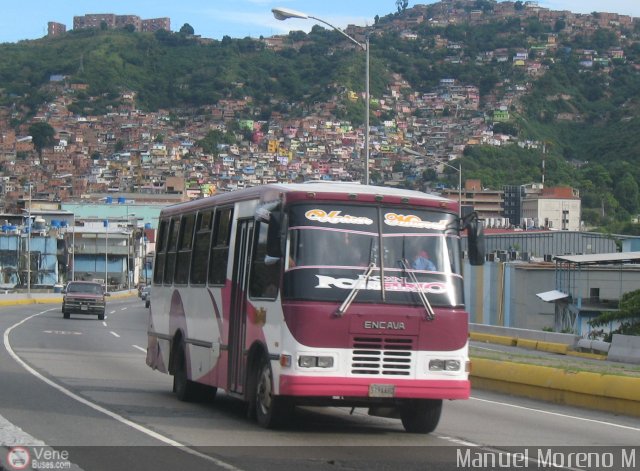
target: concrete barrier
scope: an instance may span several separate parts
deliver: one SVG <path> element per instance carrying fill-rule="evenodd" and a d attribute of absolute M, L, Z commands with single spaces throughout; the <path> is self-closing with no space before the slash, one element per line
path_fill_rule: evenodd
<path fill-rule="evenodd" d="M 564 344 L 571 346 L 575 345 L 581 337 L 577 335 L 554 332 L 550 332 L 526 329 L 470 323 L 469 328 L 470 332 L 503 336 L 519 339 L 523 339 L 541 341 L 549 343 Z"/>
<path fill-rule="evenodd" d="M 9 293 L 0 295 L 0 306 L 24 305 L 31 304 L 54 304 L 62 302 L 62 294 L 58 293 L 32 293 L 30 296 L 25 293 Z M 137 295 L 137 290 L 132 290 L 128 291 L 110 292 L 110 299 L 117 299 Z"/>
<path fill-rule="evenodd" d="M 608 359 L 612 361 L 640 364 L 640 336 L 630 336 L 618 334 L 613 334 L 612 342 L 608 354 Z"/>
<path fill-rule="evenodd" d="M 578 341 L 579 336 L 571 334 L 567 334 L 497 326 L 481 324 L 470 324 L 470 331 L 469 335 L 470 339 L 476 341 L 503 345 L 507 345 L 565 355 L 572 353 L 571 350 Z"/>
<path fill-rule="evenodd" d="M 472 358 L 472 371 L 470 377 L 473 388 L 484 389 L 558 403 L 640 417 L 640 377 L 624 376 L 586 372 L 579 372 L 557 368 L 480 358 Z"/>
<path fill-rule="evenodd" d="M 607 342 L 599 340 L 594 340 L 582 338 L 577 341 L 576 347 L 581 349 L 603 353 L 607 353 L 612 345 Z"/>

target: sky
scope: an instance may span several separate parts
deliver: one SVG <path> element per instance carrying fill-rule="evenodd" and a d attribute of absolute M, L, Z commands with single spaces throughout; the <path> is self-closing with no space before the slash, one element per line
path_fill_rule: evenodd
<path fill-rule="evenodd" d="M 73 26 L 73 17 L 94 13 L 134 14 L 144 19 L 162 17 L 170 17 L 171 29 L 176 32 L 186 23 L 192 26 L 197 34 L 205 38 L 221 39 L 224 35 L 234 38 L 269 36 L 286 33 L 292 30 L 302 30 L 308 32 L 315 23 L 311 20 L 276 20 L 271 13 L 271 8 L 282 7 L 295 10 L 320 18 L 336 27 L 343 28 L 350 24 L 363 26 L 373 24 L 375 15 L 383 16 L 397 11 L 396 0 L 229 0 L 225 1 L 215 0 L 11 0 L 3 0 L 0 21 L 0 43 L 12 43 L 26 39 L 37 39 L 46 35 L 47 23 L 53 21 L 65 24 L 69 31 Z M 640 17 L 640 0 L 537 0 L 540 6 L 556 10 L 567 10 L 579 13 L 590 13 L 594 11 L 606 11 Z M 409 7 L 419 4 L 432 4 L 434 0 L 409 1 Z"/>

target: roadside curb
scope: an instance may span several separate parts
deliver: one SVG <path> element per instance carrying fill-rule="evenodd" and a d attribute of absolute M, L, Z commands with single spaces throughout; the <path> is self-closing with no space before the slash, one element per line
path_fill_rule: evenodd
<path fill-rule="evenodd" d="M 572 354 L 571 346 L 567 344 L 540 340 L 517 337 L 505 336 L 493 334 L 474 332 L 469 332 L 469 339 L 472 340 L 482 342 L 510 346 L 517 346 L 517 347 L 565 355 Z"/>
<path fill-rule="evenodd" d="M 0 307 L 5 306 L 25 305 L 36 304 L 54 304 L 62 302 L 62 295 L 60 294 L 49 297 L 40 297 L 24 298 L 0 299 Z M 130 291 L 132 292 L 121 292 L 111 293 L 110 299 L 117 299 L 135 296 L 136 292 Z"/>
<path fill-rule="evenodd" d="M 61 302 L 61 297 L 56 298 L 42 298 L 20 299 L 4 300 L 0 300 L 0 306 L 28 305 L 29 304 L 41 304 L 56 303 Z"/>
<path fill-rule="evenodd" d="M 558 368 L 509 362 L 482 358 L 472 358 L 472 370 L 470 377 L 472 388 L 483 389 L 557 403 L 640 417 L 640 398 L 637 393 L 640 389 L 640 378 L 587 372 L 575 372 Z"/>

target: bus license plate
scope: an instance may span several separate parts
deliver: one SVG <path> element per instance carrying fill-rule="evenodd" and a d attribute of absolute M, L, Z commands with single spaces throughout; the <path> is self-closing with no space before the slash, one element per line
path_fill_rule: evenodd
<path fill-rule="evenodd" d="M 395 385 L 389 384 L 369 384 L 369 397 L 386 398 L 390 398 L 395 396 Z"/>

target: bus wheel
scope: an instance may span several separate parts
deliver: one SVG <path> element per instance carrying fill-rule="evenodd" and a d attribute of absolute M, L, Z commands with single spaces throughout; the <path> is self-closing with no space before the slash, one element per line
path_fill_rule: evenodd
<path fill-rule="evenodd" d="M 176 394 L 179 400 L 186 402 L 190 402 L 196 400 L 198 396 L 198 384 L 188 379 L 187 372 L 186 357 L 184 345 L 180 345 L 176 353 L 175 364 L 175 370 L 173 382 L 173 390 Z"/>
<path fill-rule="evenodd" d="M 401 420 L 406 432 L 426 434 L 433 432 L 438 425 L 442 409 L 442 400 L 420 399 L 405 400 L 400 407 L 400 412 Z"/>
<path fill-rule="evenodd" d="M 293 412 L 293 404 L 289 398 L 274 395 L 273 376 L 269 361 L 265 357 L 257 371 L 257 378 L 255 384 L 256 389 L 255 396 L 255 415 L 258 424 L 265 428 L 276 428 L 285 425 L 289 420 Z"/>

